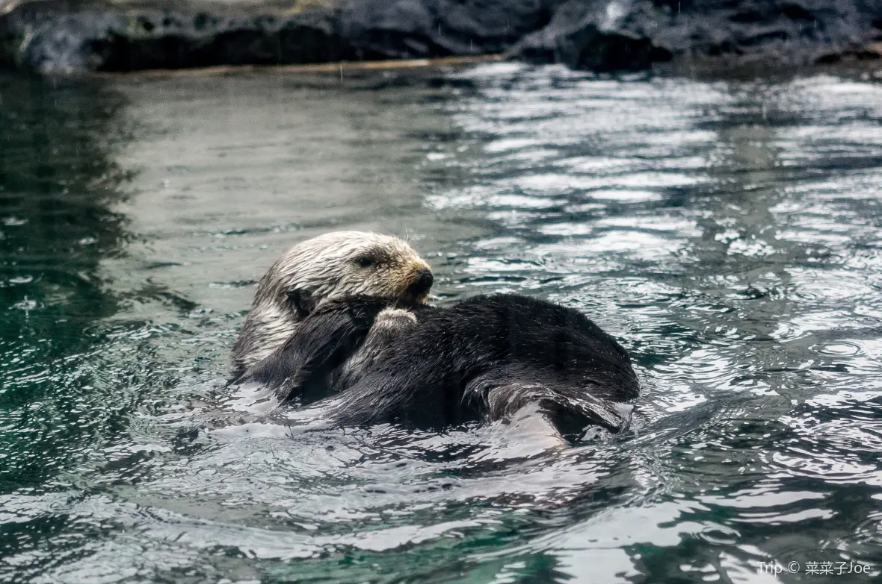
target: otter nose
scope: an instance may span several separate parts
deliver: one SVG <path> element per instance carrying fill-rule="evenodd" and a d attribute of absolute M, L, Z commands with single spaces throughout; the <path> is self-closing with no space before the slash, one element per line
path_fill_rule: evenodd
<path fill-rule="evenodd" d="M 434 280 L 432 272 L 427 268 L 423 268 L 417 273 L 417 277 L 413 283 L 408 288 L 409 293 L 415 296 L 419 296 L 428 292 L 432 287 Z"/>

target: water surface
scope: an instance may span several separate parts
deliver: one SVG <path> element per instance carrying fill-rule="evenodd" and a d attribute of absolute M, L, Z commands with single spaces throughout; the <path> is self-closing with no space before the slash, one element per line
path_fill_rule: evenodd
<path fill-rule="evenodd" d="M 879 576 L 882 547 L 882 84 L 867 75 L 813 76 L 755 82 L 596 77 L 555 67 L 496 64 L 463 70 L 314 77 L 273 74 L 61 82 L 0 78 L 0 580 L 14 582 L 868 582 Z M 512 427 L 456 428 L 444 433 L 410 433 L 390 425 L 361 430 L 306 431 L 298 424 L 233 424 L 215 432 L 193 429 L 215 408 L 232 408 L 225 382 L 229 352 L 259 277 L 285 248 L 314 235 L 343 227 L 403 235 L 434 266 L 439 304 L 477 293 L 520 291 L 578 308 L 620 339 L 633 355 L 644 390 L 633 431 L 617 438 L 596 434 L 569 451 L 545 452 Z M 761 574 L 760 562 L 800 563 L 800 574 Z M 867 567 L 871 574 L 836 575 L 840 561 Z M 832 561 L 833 575 L 806 575 L 811 562 Z"/>

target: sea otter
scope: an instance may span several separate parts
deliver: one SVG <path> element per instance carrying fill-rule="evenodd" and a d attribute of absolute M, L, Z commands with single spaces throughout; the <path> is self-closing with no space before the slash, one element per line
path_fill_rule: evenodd
<path fill-rule="evenodd" d="M 537 405 L 564 435 L 576 433 L 594 423 L 615 431 L 627 427 L 630 409 L 619 404 L 637 397 L 640 390 L 626 350 L 578 311 L 534 298 L 510 294 L 473 297 L 447 308 L 431 308 L 424 303 L 432 282 L 407 252 L 396 252 L 409 259 L 408 284 L 391 287 L 360 284 L 359 276 L 367 275 L 347 266 L 365 254 L 348 237 L 364 241 L 363 236 L 331 234 L 318 245 L 311 240 L 295 248 L 274 266 L 261 282 L 254 306 L 262 312 L 244 327 L 234 353 L 241 379 L 257 381 L 275 389 L 279 401 L 309 402 L 336 392 L 340 394 L 331 416 L 341 425 L 392 422 L 437 428 L 472 420 L 506 420 L 526 405 Z M 329 257 L 346 258 L 328 267 L 329 274 L 349 274 L 320 290 L 334 290 L 314 295 L 306 307 L 296 293 L 284 315 L 286 293 L 266 291 L 297 288 L 277 281 L 281 275 L 294 271 L 317 274 L 316 265 L 327 265 Z M 270 349 L 250 339 L 261 329 L 280 332 L 259 337 L 274 339 Z M 327 250 L 311 256 L 305 250 L 323 250 L 328 245 L 345 245 L 349 251 L 336 255 Z M 294 324 L 286 327 L 266 317 L 280 314 L 289 320 L 295 315 Z M 370 256 L 383 255 L 382 242 L 372 242 Z M 267 297 L 281 299 L 266 311 Z"/>

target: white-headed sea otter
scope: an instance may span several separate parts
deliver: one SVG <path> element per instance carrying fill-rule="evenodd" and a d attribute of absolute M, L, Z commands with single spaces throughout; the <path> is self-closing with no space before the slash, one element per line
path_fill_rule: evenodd
<path fill-rule="evenodd" d="M 344 231 L 324 234 L 296 245 L 282 256 L 261 279 L 245 323 L 233 348 L 234 377 L 242 377 L 264 362 L 273 361 L 275 355 L 297 330 L 304 318 L 327 302 L 359 295 L 368 297 L 404 300 L 414 304 L 425 304 L 433 282 L 433 275 L 428 265 L 406 242 L 394 237 L 364 232 Z M 402 317 L 409 319 L 407 314 L 387 311 L 382 320 L 392 322 Z"/>
<path fill-rule="evenodd" d="M 476 419 L 492 420 L 508 418 L 526 405 L 536 405 L 564 434 L 577 433 L 590 423 L 621 431 L 628 423 L 630 410 L 618 404 L 638 396 L 639 386 L 625 349 L 578 311 L 537 299 L 514 295 L 477 296 L 443 309 L 424 305 L 432 279 L 427 265 L 401 240 L 351 232 L 324 236 L 299 245 L 279 261 L 262 280 L 254 304 L 257 315 L 249 317 L 234 350 L 239 380 L 256 382 L 274 388 L 280 401 L 308 401 L 343 392 L 332 416 L 341 425 L 392 422 L 435 428 Z M 306 304 L 289 274 L 326 272 L 334 280 L 325 283 L 312 279 Z M 391 259 L 387 271 L 368 274 L 357 258 L 386 256 Z M 270 347 L 256 339 L 272 339 Z"/>

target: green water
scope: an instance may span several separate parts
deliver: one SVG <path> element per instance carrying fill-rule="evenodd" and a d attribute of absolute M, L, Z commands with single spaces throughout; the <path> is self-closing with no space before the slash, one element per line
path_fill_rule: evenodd
<path fill-rule="evenodd" d="M 49 82 L 0 76 L 0 582 L 207 582 L 870 582 L 879 577 L 882 560 L 882 82 L 861 73 L 751 82 L 647 78 L 597 79 L 560 68 L 497 64 L 462 70 L 318 77 L 277 74 Z M 396 427 L 306 431 L 294 416 L 289 425 L 249 424 L 194 431 L 213 412 L 249 407 L 224 387 L 229 351 L 259 277 L 283 250 L 312 235 L 345 227 L 404 235 L 433 266 L 439 303 L 482 292 L 514 291 L 545 297 L 580 309 L 620 339 L 633 355 L 644 390 L 632 433 L 613 439 L 600 436 L 566 452 L 548 452 L 507 426 L 456 428 L 442 434 L 406 432 Z M 774 562 L 785 571 L 768 574 L 765 562 Z"/>

